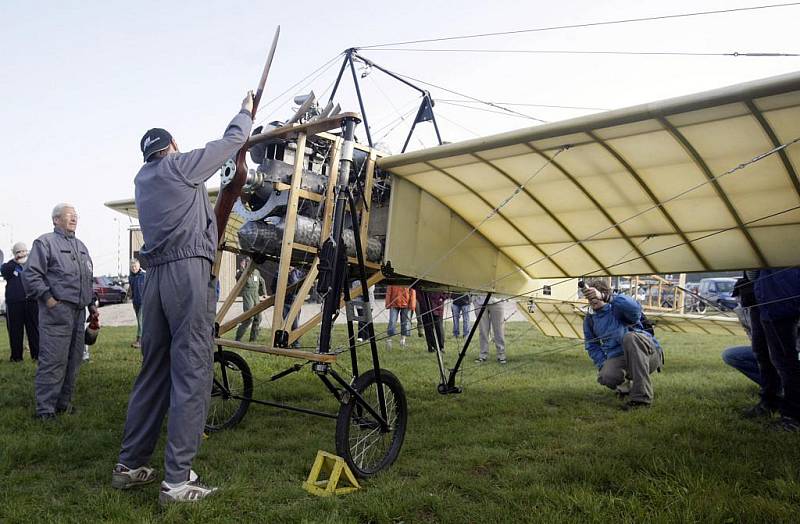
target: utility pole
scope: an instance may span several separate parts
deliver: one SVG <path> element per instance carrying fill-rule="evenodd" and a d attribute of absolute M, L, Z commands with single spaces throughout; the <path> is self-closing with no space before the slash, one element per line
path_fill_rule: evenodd
<path fill-rule="evenodd" d="M 115 217 L 114 219 L 113 219 L 116 225 L 117 233 L 116 238 L 117 236 L 117 272 L 118 270 L 117 276 L 121 277 L 122 275 L 121 261 L 120 250 L 121 250 L 120 245 L 120 224 L 119 219 Z"/>

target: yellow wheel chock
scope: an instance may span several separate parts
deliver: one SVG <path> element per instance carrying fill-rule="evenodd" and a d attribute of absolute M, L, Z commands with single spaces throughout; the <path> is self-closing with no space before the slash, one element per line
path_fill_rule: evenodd
<path fill-rule="evenodd" d="M 305 490 L 312 494 L 319 496 L 323 496 L 340 495 L 350 493 L 360 488 L 359 484 L 349 467 L 341 457 L 319 450 L 307 480 L 302 485 Z M 328 475 L 326 479 L 320 479 L 320 475 L 324 475 Z M 343 485 L 340 487 L 338 486 L 341 481 Z"/>

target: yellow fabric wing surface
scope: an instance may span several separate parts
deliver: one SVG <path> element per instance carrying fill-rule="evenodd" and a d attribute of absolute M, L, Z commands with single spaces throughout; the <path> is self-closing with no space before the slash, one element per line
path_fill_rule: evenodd
<path fill-rule="evenodd" d="M 576 302 L 541 299 L 532 299 L 527 301 L 521 301 L 516 304 L 518 311 L 543 334 L 549 336 L 576 339 L 583 339 L 583 321 L 589 305 L 585 302 Z M 655 326 L 657 335 L 661 332 L 744 336 L 745 332 L 735 316 L 706 316 L 645 311 L 647 317 Z"/>
<path fill-rule="evenodd" d="M 384 158 L 377 165 L 419 188 L 429 198 L 459 218 L 497 253 L 489 266 L 469 282 L 479 289 L 513 293 L 531 291 L 532 279 L 595 275 L 623 275 L 721 270 L 797 265 L 800 255 L 800 184 L 796 170 L 800 161 L 800 142 L 751 163 L 754 158 L 800 137 L 800 72 L 688 96 Z M 431 264 L 455 245 L 456 237 L 442 237 L 437 245 L 428 238 L 423 246 L 408 235 L 393 246 L 391 225 L 386 253 L 398 273 L 421 277 L 422 268 L 414 262 L 414 253 L 424 252 Z M 494 213 L 516 190 L 517 194 Z"/>

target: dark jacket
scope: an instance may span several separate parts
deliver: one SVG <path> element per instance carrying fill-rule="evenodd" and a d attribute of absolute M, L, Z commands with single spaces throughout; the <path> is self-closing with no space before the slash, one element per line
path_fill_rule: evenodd
<path fill-rule="evenodd" d="M 766 269 L 758 271 L 758 277 L 754 283 L 755 296 L 762 320 L 773 321 L 794 317 L 800 315 L 800 268 L 792 268 L 790 269 Z"/>
<path fill-rule="evenodd" d="M 444 310 L 443 306 L 446 299 L 446 294 L 439 292 L 429 292 L 428 294 L 430 302 L 433 315 L 438 318 L 442 318 L 443 316 Z"/>
<path fill-rule="evenodd" d="M 615 295 L 610 302 L 604 305 L 601 309 L 586 316 L 583 324 L 585 340 L 585 347 L 596 367 L 600 370 L 606 360 L 623 355 L 622 339 L 630 330 L 643 333 L 652 339 L 657 348 L 661 348 L 654 337 L 644 330 L 641 321 L 642 312 L 640 304 L 630 297 L 623 295 Z"/>
<path fill-rule="evenodd" d="M 205 183 L 222 165 L 225 161 L 233 156 L 245 142 L 250 132 L 252 120 L 248 111 L 242 111 L 233 118 L 226 130 L 222 139 L 210 142 L 203 148 L 184 153 L 174 153 L 147 163 L 141 168 L 135 178 L 135 198 L 144 244 L 139 255 L 142 266 L 149 267 L 185 258 L 202 257 L 213 263 L 217 246 L 217 228 L 215 215 L 209 200 Z"/>
<path fill-rule="evenodd" d="M 26 299 L 26 293 L 22 281 L 23 266 L 19 264 L 13 259 L 12 259 L 2 265 L 0 272 L 6 281 L 5 294 L 5 302 L 12 303 L 24 302 Z"/>
<path fill-rule="evenodd" d="M 141 304 L 144 288 L 146 276 L 146 270 L 140 269 L 138 273 L 131 272 L 129 275 L 129 283 L 132 302 L 134 306 L 139 307 Z"/>
<path fill-rule="evenodd" d="M 93 296 L 93 265 L 87 247 L 73 235 L 60 228 L 54 228 L 54 232 L 40 236 L 33 243 L 22 279 L 27 295 L 43 302 L 52 297 L 59 301 L 67 302 L 79 307 L 86 307 L 91 303 Z"/>
<path fill-rule="evenodd" d="M 466 306 L 470 305 L 471 299 L 469 292 L 459 292 L 457 293 L 449 293 L 452 300 L 452 304 L 458 306 Z"/>

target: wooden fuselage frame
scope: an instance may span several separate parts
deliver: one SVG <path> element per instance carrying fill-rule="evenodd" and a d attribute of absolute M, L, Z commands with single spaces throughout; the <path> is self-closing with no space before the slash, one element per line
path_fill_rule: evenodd
<path fill-rule="evenodd" d="M 278 261 L 277 283 L 273 293 L 250 308 L 228 321 L 224 319 L 256 266 L 251 257 L 217 314 L 215 321 L 218 325 L 216 345 L 317 362 L 334 362 L 337 354 L 299 350 L 275 346 L 276 333 L 284 330 L 288 335 L 288 344 L 293 343 L 321 323 L 322 317 L 321 311 L 295 328 L 291 329 L 318 278 L 320 246 L 303 245 L 294 241 L 298 210 L 301 199 L 309 199 L 320 203 L 324 206 L 320 239 L 321 244 L 330 236 L 334 206 L 336 184 L 339 174 L 342 139 L 325 131 L 339 128 L 346 114 L 310 124 L 292 125 L 282 127 L 265 134 L 272 138 L 294 138 L 297 144 L 292 178 L 288 184 L 276 183 L 274 189 L 289 192 L 284 231 Z M 328 160 L 328 183 L 323 196 L 301 189 L 305 145 L 309 134 L 315 135 L 331 142 L 331 153 Z M 273 306 L 271 325 L 268 338 L 270 345 L 240 342 L 221 337 L 234 329 L 241 323 L 252 318 Z M 366 260 L 367 240 L 370 212 L 361 200 L 357 204 L 362 242 L 361 248 L 368 274 L 367 282 L 370 287 L 384 279 L 380 265 Z M 354 146 L 369 153 L 366 165 L 364 192 L 367 198 L 372 194 L 377 154 L 376 150 L 360 145 Z M 293 257 L 300 257 L 315 255 L 302 281 L 289 285 L 289 278 Z M 224 251 L 247 255 L 247 253 L 224 241 L 219 244 L 217 256 L 217 267 Z M 360 296 L 362 292 L 360 285 L 351 290 L 351 297 Z M 287 300 L 292 304 L 286 316 L 282 313 Z M 357 259 L 348 256 L 349 264 L 357 264 Z M 288 293 L 294 293 L 294 297 L 289 300 Z"/>

